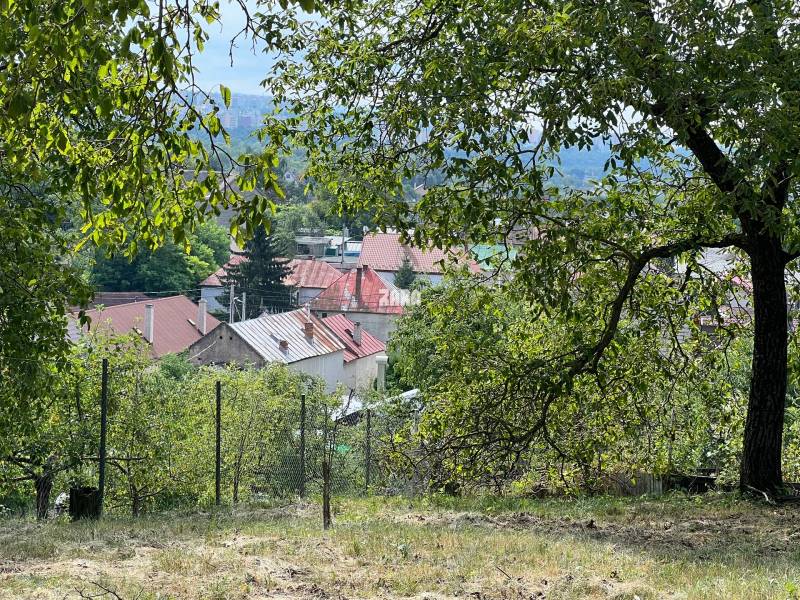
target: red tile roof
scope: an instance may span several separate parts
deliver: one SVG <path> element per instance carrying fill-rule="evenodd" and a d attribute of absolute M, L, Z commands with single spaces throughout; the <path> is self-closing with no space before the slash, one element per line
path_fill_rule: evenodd
<path fill-rule="evenodd" d="M 355 327 L 355 323 L 342 314 L 339 314 L 326 317 L 322 319 L 323 323 L 336 334 L 345 346 L 344 361 L 346 363 L 359 358 L 363 358 L 386 350 L 386 345 L 368 332 L 362 326 L 361 335 L 361 343 L 356 343 L 353 339 L 353 331 Z"/>
<path fill-rule="evenodd" d="M 247 260 L 247 257 L 243 255 L 239 255 L 233 254 L 226 264 L 221 267 L 214 273 L 209 276 L 198 285 L 201 287 L 223 287 L 221 279 L 225 277 L 227 270 L 231 267 L 239 264 Z"/>
<path fill-rule="evenodd" d="M 385 314 L 403 314 L 403 305 L 397 301 L 399 293 L 396 287 L 384 281 L 371 267 L 358 267 L 343 275 L 326 289 L 311 302 L 311 308 L 318 311 L 365 312 Z M 357 279 L 361 272 L 360 294 L 356 298 Z"/>
<path fill-rule="evenodd" d="M 328 287 L 341 277 L 342 273 L 325 261 L 313 260 L 293 259 L 287 265 L 291 272 L 285 279 L 284 283 L 291 286 L 299 288 L 309 288 L 324 289 Z"/>
<path fill-rule="evenodd" d="M 94 310 L 85 311 L 91 319 L 90 329 L 107 328 L 116 333 L 125 334 L 136 330 L 143 331 L 145 304 L 154 304 L 153 321 L 153 334 L 152 353 L 155 358 L 170 353 L 181 352 L 203 336 L 194 324 L 197 320 L 198 306 L 185 296 L 180 295 L 163 298 L 148 298 L 142 301 L 108 307 L 102 311 Z M 219 321 L 210 314 L 206 314 L 206 331 L 209 332 L 219 325 Z"/>
<path fill-rule="evenodd" d="M 368 266 L 379 271 L 398 271 L 407 256 L 414 272 L 426 274 L 439 274 L 443 273 L 442 264 L 454 259 L 461 264 L 466 258 L 464 252 L 457 249 L 446 251 L 433 247 L 425 250 L 400 242 L 400 234 L 394 233 L 377 233 L 364 236 L 358 266 Z M 469 261 L 472 271 L 479 271 L 477 264 L 473 261 Z"/>

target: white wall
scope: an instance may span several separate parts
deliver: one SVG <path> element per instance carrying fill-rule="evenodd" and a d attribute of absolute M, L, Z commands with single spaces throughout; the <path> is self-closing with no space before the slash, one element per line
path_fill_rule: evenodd
<path fill-rule="evenodd" d="M 433 285 L 438 285 L 443 279 L 443 275 L 439 274 L 430 274 L 416 273 L 416 278 L 420 280 L 428 280 Z M 394 271 L 376 271 L 385 282 L 394 285 L 396 274 Z"/>
<path fill-rule="evenodd" d="M 308 303 L 319 295 L 325 288 L 305 288 L 298 288 L 298 303 L 300 307 Z"/>
<path fill-rule="evenodd" d="M 343 351 L 341 350 L 326 355 L 314 357 L 291 363 L 288 366 L 289 369 L 318 377 L 324 380 L 326 384 L 326 392 L 333 392 L 339 383 L 344 383 L 345 376 L 343 366 L 344 362 L 343 357 Z"/>
<path fill-rule="evenodd" d="M 390 335 L 396 328 L 396 321 L 400 315 L 396 314 L 370 313 L 366 312 L 354 311 L 345 312 L 339 311 L 323 311 L 315 310 L 314 313 L 321 318 L 338 314 L 344 314 L 349 319 L 354 322 L 360 322 L 363 328 L 384 343 L 388 341 Z"/>
<path fill-rule="evenodd" d="M 345 363 L 344 367 L 345 385 L 351 389 L 361 389 L 371 387 L 377 375 L 377 366 L 376 357 L 383 354 L 382 351 L 374 354 Z"/>
<path fill-rule="evenodd" d="M 216 299 L 223 294 L 224 290 L 220 287 L 201 287 L 201 299 L 205 299 L 207 302 L 207 310 L 210 312 L 225 311 L 225 307 Z"/>

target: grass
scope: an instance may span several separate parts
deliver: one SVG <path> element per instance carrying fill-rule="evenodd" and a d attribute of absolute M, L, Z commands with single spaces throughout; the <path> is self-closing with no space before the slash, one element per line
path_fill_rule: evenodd
<path fill-rule="evenodd" d="M 202 513 L 174 513 L 80 523 L 60 521 L 43 524 L 14 520 L 0 522 L 0 598 L 115 598 L 145 600 L 149 598 L 227 599 L 264 598 L 476 598 L 562 599 L 751 598 L 800 599 L 800 510 L 749 503 L 730 495 L 709 495 L 701 497 L 672 496 L 661 499 L 617 499 L 537 500 L 432 498 L 412 501 L 395 498 L 346 499 L 335 502 L 335 529 L 322 533 L 318 507 L 312 503 L 281 508 L 253 506 Z"/>

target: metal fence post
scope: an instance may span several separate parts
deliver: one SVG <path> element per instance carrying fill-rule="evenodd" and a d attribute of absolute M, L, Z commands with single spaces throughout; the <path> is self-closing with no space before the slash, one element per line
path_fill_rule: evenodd
<path fill-rule="evenodd" d="M 365 444 L 365 492 L 369 492 L 371 473 L 371 409 L 366 409 L 366 421 Z"/>
<path fill-rule="evenodd" d="M 218 379 L 216 382 L 216 432 L 215 465 L 215 503 L 217 507 L 221 504 L 221 383 Z"/>
<path fill-rule="evenodd" d="M 108 397 L 108 359 L 103 357 L 102 364 L 101 398 L 100 433 L 99 461 L 98 470 L 98 516 L 102 516 L 104 497 L 106 474 L 106 449 L 107 427 Z"/>
<path fill-rule="evenodd" d="M 306 463 L 306 459 L 305 455 L 306 449 L 306 442 L 305 438 L 306 430 L 306 396 L 303 392 L 300 399 L 300 447 L 299 452 L 300 468 L 299 495 L 301 498 L 305 496 L 306 490 L 306 473 L 305 469 Z"/>

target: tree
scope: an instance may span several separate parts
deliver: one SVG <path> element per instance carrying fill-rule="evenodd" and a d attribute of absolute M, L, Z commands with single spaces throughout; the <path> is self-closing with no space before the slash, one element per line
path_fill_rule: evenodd
<path fill-rule="evenodd" d="M 220 105 L 195 83 L 193 59 L 208 37 L 204 29 L 219 18 L 218 4 L 209 0 L 147 2 L 143 0 L 18 0 L 0 3 L 0 239 L 6 259 L 0 269 L 0 372 L 6 384 L 0 395 L 0 453 L 13 430 L 30 429 L 47 364 L 64 358 L 69 351 L 64 315 L 72 305 L 85 306 L 90 292 L 79 271 L 71 266 L 75 251 L 86 243 L 121 248 L 134 255 L 140 248 L 154 249 L 170 239 L 182 247 L 197 224 L 225 207 L 237 207 L 232 230 L 242 239 L 264 220 L 270 206 L 263 198 L 237 196 L 226 182 L 226 173 L 193 178 L 192 173 L 207 172 L 211 159 L 227 153 L 220 142 L 228 138 L 217 115 Z M 264 154 L 230 157 L 231 168 L 241 169 L 236 181 L 241 191 L 253 190 L 257 180 L 277 188 L 273 157 Z M 230 104 L 230 90 L 220 87 L 222 104 Z"/>
<path fill-rule="evenodd" d="M 232 284 L 237 303 L 241 303 L 242 293 L 246 294 L 244 314 L 241 314 L 240 306 L 236 309 L 239 319 L 256 318 L 266 311 L 277 312 L 290 308 L 293 304 L 291 290 L 283 282 L 289 271 L 286 260 L 278 257 L 271 236 L 267 234 L 265 228 L 261 227 L 255 233 L 252 239 L 248 241 L 243 252 L 238 254 L 246 259 L 238 263 L 230 266 L 222 280 L 223 286 L 228 287 L 228 292 L 220 296 L 220 303 L 229 308 L 231 300 L 229 289 Z"/>
<path fill-rule="evenodd" d="M 409 289 L 416 279 L 416 275 L 413 270 L 411 263 L 408 257 L 404 257 L 401 265 L 396 274 L 394 282 L 395 286 L 402 289 Z"/>
<path fill-rule="evenodd" d="M 227 261 L 230 255 L 230 236 L 223 229 L 211 223 L 204 223 L 193 233 L 187 236 L 188 249 L 171 241 L 166 242 L 156 250 L 142 249 L 133 256 L 127 256 L 123 250 L 110 257 L 104 249 L 96 248 L 94 264 L 89 277 L 92 284 L 105 291 L 129 291 L 189 293 L 204 279 Z"/>
<path fill-rule="evenodd" d="M 800 253 L 798 210 L 800 82 L 800 6 L 791 0 L 739 0 L 723 6 L 713 1 L 669 0 L 659 3 L 642 0 L 468 3 L 446 0 L 425 0 L 415 4 L 368 0 L 361 3 L 339 0 L 320 7 L 322 17 L 309 25 L 276 13 L 263 17 L 276 29 L 288 31 L 281 43 L 300 51 L 265 81 L 275 92 L 275 104 L 295 117 L 274 120 L 266 127 L 273 149 L 297 143 L 307 150 L 309 179 L 339 195 L 350 207 L 375 206 L 384 223 L 408 232 L 413 241 L 446 247 L 462 241 L 501 243 L 511 231 L 530 233 L 513 266 L 529 302 L 542 311 L 559 310 L 580 328 L 581 336 L 569 335 L 560 351 L 529 363 L 527 376 L 543 378 L 543 396 L 526 408 L 539 414 L 526 437 L 543 433 L 550 405 L 582 375 L 591 375 L 620 338 L 637 328 L 642 319 L 692 322 L 684 307 L 687 285 L 707 298 L 714 279 L 698 260 L 707 250 L 725 249 L 748 268 L 752 285 L 753 339 L 752 370 L 740 473 L 741 488 L 772 492 L 782 487 L 781 452 L 787 385 L 787 273 Z M 588 189 L 557 189 L 548 182 L 556 172 L 560 148 L 590 149 L 598 140 L 608 146 L 609 158 L 603 179 Z M 411 206 L 403 201 L 402 180 L 440 171 L 447 177 Z M 674 260 L 687 267 L 682 276 L 661 282 L 667 298 L 650 297 L 661 260 Z M 705 310 L 719 312 L 711 301 Z"/>

